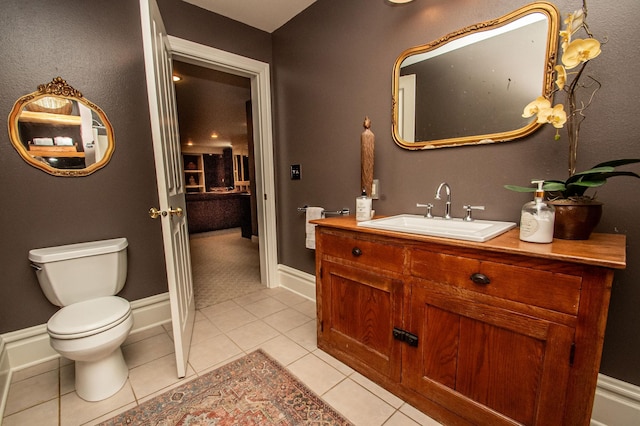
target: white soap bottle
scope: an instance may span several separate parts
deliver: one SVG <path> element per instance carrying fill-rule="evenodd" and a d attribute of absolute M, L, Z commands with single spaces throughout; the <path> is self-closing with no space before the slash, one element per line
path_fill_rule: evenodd
<path fill-rule="evenodd" d="M 371 219 L 372 213 L 372 198 L 368 197 L 364 188 L 363 188 L 361 196 L 356 198 L 356 221 L 366 221 Z"/>
<path fill-rule="evenodd" d="M 544 181 L 540 180 L 535 180 L 531 182 L 538 185 L 534 200 L 525 204 L 522 209 L 520 228 L 520 239 L 523 241 L 538 243 L 551 243 L 553 239 L 555 216 L 555 208 L 551 205 L 544 202 L 544 192 L 543 187 Z"/>

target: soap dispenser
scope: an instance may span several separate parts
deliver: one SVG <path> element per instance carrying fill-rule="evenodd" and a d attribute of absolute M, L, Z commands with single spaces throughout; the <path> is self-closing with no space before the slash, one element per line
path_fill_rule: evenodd
<path fill-rule="evenodd" d="M 372 198 L 368 197 L 365 189 L 363 188 L 361 196 L 356 198 L 356 221 L 369 221 L 372 217 Z"/>
<path fill-rule="evenodd" d="M 545 203 L 544 198 L 543 180 L 535 180 L 531 182 L 539 187 L 535 192 L 535 200 L 525 204 L 522 209 L 520 228 L 520 239 L 523 241 L 538 243 L 551 243 L 553 239 L 555 216 L 555 209 L 552 205 Z"/>

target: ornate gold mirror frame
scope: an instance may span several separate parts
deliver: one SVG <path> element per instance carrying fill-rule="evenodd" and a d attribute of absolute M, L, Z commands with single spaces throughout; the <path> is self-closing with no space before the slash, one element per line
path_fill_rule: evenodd
<path fill-rule="evenodd" d="M 101 108 L 83 97 L 82 93 L 69 85 L 60 77 L 56 77 L 50 83 L 38 85 L 38 90 L 22 97 L 16 101 L 8 119 L 9 136 L 13 146 L 27 163 L 50 174 L 57 176 L 86 176 L 105 166 L 110 160 L 115 148 L 114 132 L 109 120 Z"/>
<path fill-rule="evenodd" d="M 541 126 L 533 119 L 521 118 L 523 107 L 538 96 L 553 97 L 553 68 L 556 62 L 558 43 L 559 13 L 555 5 L 543 1 L 530 4 L 499 18 L 469 26 L 446 35 L 430 43 L 405 50 L 396 60 L 393 71 L 392 134 L 394 141 L 404 149 L 415 150 L 509 141 L 526 136 Z M 519 58 L 516 54 L 530 51 L 536 54 L 525 53 Z"/>

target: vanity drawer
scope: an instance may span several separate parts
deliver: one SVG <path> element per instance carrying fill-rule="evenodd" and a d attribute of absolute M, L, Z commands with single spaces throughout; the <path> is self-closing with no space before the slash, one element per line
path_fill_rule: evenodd
<path fill-rule="evenodd" d="M 363 266 L 378 268 L 393 272 L 402 273 L 404 265 L 405 251 L 402 246 L 379 241 L 356 238 L 349 235 L 339 235 L 320 232 L 318 236 L 321 240 L 323 254 L 353 262 Z"/>
<path fill-rule="evenodd" d="M 454 286 L 496 297 L 536 306 L 572 315 L 577 315 L 582 281 L 581 276 L 573 275 L 526 267 L 517 266 L 441 253 L 422 250 L 415 250 L 411 252 L 410 269 L 412 275 L 424 279 Z"/>

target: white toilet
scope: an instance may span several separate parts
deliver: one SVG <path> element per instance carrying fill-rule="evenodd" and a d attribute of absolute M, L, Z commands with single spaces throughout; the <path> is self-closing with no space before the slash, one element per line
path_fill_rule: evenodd
<path fill-rule="evenodd" d="M 133 319 L 129 301 L 115 295 L 124 287 L 127 271 L 127 250 L 128 242 L 126 238 L 105 240 L 37 249 L 29 251 L 29 259 L 36 272 L 41 288 L 50 302 L 61 307 L 48 321 L 47 326 L 51 346 L 64 357 L 75 361 L 75 382 L 77 395 L 88 401 L 98 401 L 108 398 L 122 388 L 128 376 L 128 368 L 124 360 L 120 346 L 126 339 L 133 325 Z"/>

